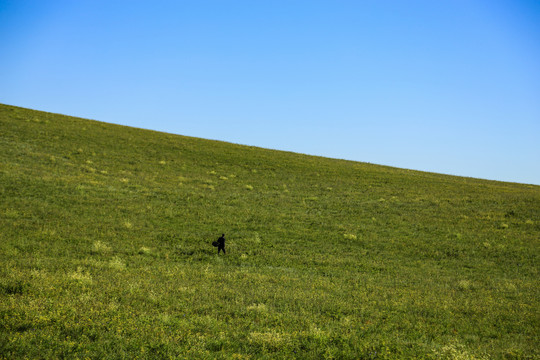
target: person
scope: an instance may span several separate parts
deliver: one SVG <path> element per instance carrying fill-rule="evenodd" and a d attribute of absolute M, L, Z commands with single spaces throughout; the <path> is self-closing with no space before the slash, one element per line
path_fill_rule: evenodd
<path fill-rule="evenodd" d="M 218 244 L 218 256 L 221 250 L 224 254 L 226 254 L 225 247 L 225 236 L 223 233 L 222 236 L 217 240 Z"/>

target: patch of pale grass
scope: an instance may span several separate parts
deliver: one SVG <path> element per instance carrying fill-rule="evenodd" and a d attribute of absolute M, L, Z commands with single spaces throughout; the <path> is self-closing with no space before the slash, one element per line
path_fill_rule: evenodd
<path fill-rule="evenodd" d="M 141 255 L 150 255 L 152 254 L 152 250 L 150 248 L 143 246 L 139 249 L 138 253 Z"/>
<path fill-rule="evenodd" d="M 89 166 L 84 165 L 83 167 L 82 165 L 82 169 L 87 172 L 90 173 L 94 173 L 98 170 L 94 168 Z"/>
<path fill-rule="evenodd" d="M 114 301 L 111 301 L 108 305 L 108 309 L 112 311 L 117 311 L 120 306 L 121 305 L 117 302 L 113 300 Z"/>
<path fill-rule="evenodd" d="M 504 280 L 500 285 L 500 288 L 505 291 L 513 292 L 517 290 L 517 286 L 512 281 L 508 280 Z"/>
<path fill-rule="evenodd" d="M 266 304 L 260 303 L 254 303 L 256 304 L 249 305 L 247 308 L 247 310 L 252 311 L 264 313 L 268 312 L 268 308 L 267 308 Z"/>
<path fill-rule="evenodd" d="M 69 275 L 70 278 L 82 284 L 89 285 L 93 283 L 91 275 L 87 272 L 83 271 L 81 267 L 78 267 L 77 270 Z"/>
<path fill-rule="evenodd" d="M 261 243 L 261 238 L 259 234 L 257 233 L 255 233 L 254 238 L 254 242 L 258 244 Z"/>
<path fill-rule="evenodd" d="M 442 347 L 439 351 L 435 351 L 435 354 L 438 359 L 449 360 L 486 360 L 490 358 L 482 355 L 476 356 L 468 351 L 463 345 L 459 344 L 450 344 Z"/>
<path fill-rule="evenodd" d="M 469 280 L 459 280 L 457 284 L 457 288 L 460 290 L 469 290 L 473 288 L 473 285 L 471 281 Z"/>
<path fill-rule="evenodd" d="M 13 209 L 6 209 L 4 212 L 4 216 L 9 219 L 16 219 L 20 217 L 20 213 L 17 210 Z"/>
<path fill-rule="evenodd" d="M 110 246 L 103 242 L 99 240 L 94 242 L 92 248 L 92 252 L 93 254 L 97 254 L 106 255 L 111 253 L 112 252 L 112 248 Z"/>
<path fill-rule="evenodd" d="M 273 348 L 280 348 L 288 339 L 288 337 L 281 333 L 274 331 L 270 331 L 266 332 L 251 332 L 249 335 L 249 341 L 253 343 L 257 343 Z"/>
<path fill-rule="evenodd" d="M 124 270 L 126 269 L 126 265 L 122 259 L 121 260 L 118 256 L 114 256 L 109 262 L 109 267 L 116 270 Z"/>
<path fill-rule="evenodd" d="M 172 325 L 173 323 L 173 318 L 170 314 L 166 313 L 163 313 L 158 316 L 158 317 L 161 321 L 162 322 L 166 325 Z"/>
<path fill-rule="evenodd" d="M 180 287 L 179 286 L 178 291 L 183 292 L 189 294 L 194 294 L 196 292 L 194 288 L 185 287 L 184 285 L 184 287 Z"/>
<path fill-rule="evenodd" d="M 42 269 L 32 269 L 30 273 L 33 279 L 34 278 L 47 278 L 48 275 L 46 271 Z"/>

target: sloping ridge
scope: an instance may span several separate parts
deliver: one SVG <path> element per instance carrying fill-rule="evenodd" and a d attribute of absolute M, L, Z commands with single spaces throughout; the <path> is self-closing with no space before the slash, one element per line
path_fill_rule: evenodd
<path fill-rule="evenodd" d="M 489 354 L 498 357 L 514 354 L 536 356 L 539 247 L 540 231 L 540 187 L 436 174 L 258 148 L 138 129 L 0 104 L 0 223 L 2 227 L 0 296 L 26 296 L 34 300 L 49 296 L 76 313 L 83 302 L 68 300 L 87 293 L 96 298 L 95 309 L 103 316 L 111 310 L 100 302 L 107 296 L 141 318 L 107 326 L 124 327 L 131 337 L 117 338 L 105 331 L 81 347 L 102 355 L 99 340 L 120 343 L 128 354 L 136 355 L 137 341 L 164 341 L 164 355 L 176 356 L 191 348 L 195 358 L 214 351 L 262 356 L 288 357 L 287 350 L 308 351 L 314 358 L 325 355 L 321 349 L 334 348 L 338 358 L 368 357 L 369 351 L 388 351 L 387 356 L 448 356 L 453 351 L 464 354 Z M 63 318 L 68 325 L 75 320 L 50 310 L 35 310 L 11 303 L 0 308 L 5 314 L 4 339 L 21 334 L 19 317 L 41 316 L 36 339 L 63 338 L 63 327 L 44 319 Z M 196 340 L 176 343 L 168 332 L 152 332 L 166 326 L 198 334 Z M 217 257 L 210 243 L 224 232 L 227 238 L 227 255 Z M 233 341 L 214 344 L 211 318 Z M 4 348 L 19 356 L 32 350 L 15 340 Z M 170 314 L 167 321 L 157 315 L 153 330 L 144 324 L 155 311 Z M 150 312 L 140 291 L 156 295 Z M 211 304 L 225 302 L 226 320 Z M 176 317 L 180 310 L 194 317 L 189 323 Z M 127 310 L 115 307 L 116 315 L 128 319 Z M 68 349 L 63 340 L 57 340 L 57 349 Z"/>

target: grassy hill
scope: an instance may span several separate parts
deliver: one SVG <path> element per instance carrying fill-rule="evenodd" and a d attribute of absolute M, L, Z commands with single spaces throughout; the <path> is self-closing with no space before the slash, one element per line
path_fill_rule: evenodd
<path fill-rule="evenodd" d="M 0 358 L 60 358 L 311 359 L 386 359 L 405 358 L 456 359 L 540 359 L 539 265 L 540 245 L 540 187 L 448 176 L 256 148 L 137 129 L 14 107 L 0 104 Z M 210 243 L 225 232 L 228 254 L 219 256 Z"/>

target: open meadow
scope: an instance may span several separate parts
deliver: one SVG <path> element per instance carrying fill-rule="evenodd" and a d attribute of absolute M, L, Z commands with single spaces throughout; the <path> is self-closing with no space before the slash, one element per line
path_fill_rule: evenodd
<path fill-rule="evenodd" d="M 137 129 L 15 107 L 0 104 L 0 359 L 150 359 L 154 358 L 203 359 L 540 359 L 540 186 L 498 182 L 442 175 L 270 150 Z M 219 255 L 211 244 L 225 232 L 227 255 Z"/>

